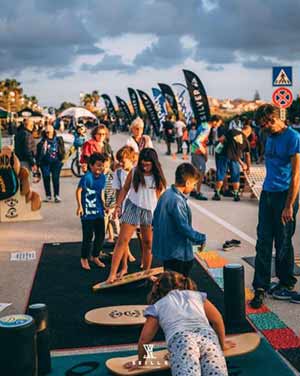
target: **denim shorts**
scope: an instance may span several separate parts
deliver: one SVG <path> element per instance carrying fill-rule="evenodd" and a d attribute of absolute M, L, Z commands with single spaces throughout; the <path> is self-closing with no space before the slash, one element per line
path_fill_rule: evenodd
<path fill-rule="evenodd" d="M 229 160 L 226 156 L 216 156 L 216 170 L 217 168 L 216 175 L 216 180 L 219 181 L 223 181 L 226 175 L 228 169 L 230 170 L 231 178 L 231 182 L 234 183 L 238 183 L 240 180 L 240 166 L 238 162 L 233 160 Z"/>

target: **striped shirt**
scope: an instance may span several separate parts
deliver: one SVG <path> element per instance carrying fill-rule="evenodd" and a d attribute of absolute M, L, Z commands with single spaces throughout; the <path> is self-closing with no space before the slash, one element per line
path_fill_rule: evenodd
<path fill-rule="evenodd" d="M 113 189 L 112 183 L 114 178 L 114 175 L 112 171 L 110 171 L 105 175 L 106 177 L 106 183 L 104 191 L 104 203 L 106 208 L 111 208 L 115 206 L 116 200 L 116 191 L 117 190 Z"/>

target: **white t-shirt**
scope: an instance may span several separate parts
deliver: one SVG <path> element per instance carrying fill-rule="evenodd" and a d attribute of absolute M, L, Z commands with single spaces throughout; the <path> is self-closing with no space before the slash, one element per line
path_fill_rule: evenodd
<path fill-rule="evenodd" d="M 121 168 L 120 168 L 116 170 L 115 169 L 112 184 L 112 188 L 116 190 L 121 191 L 125 183 L 127 176 L 129 172 L 128 172 Z M 128 195 L 127 195 L 122 204 L 122 214 L 124 211 L 126 199 L 128 198 Z"/>
<path fill-rule="evenodd" d="M 207 297 L 206 293 L 202 293 L 197 291 L 185 290 L 171 290 L 166 296 L 159 300 L 154 304 L 147 307 L 144 313 L 144 316 L 153 316 L 159 320 L 159 324 L 165 335 L 167 344 L 177 332 L 186 330 L 189 331 L 194 330 L 197 328 L 207 328 L 212 330 L 205 313 L 203 304 Z"/>
<path fill-rule="evenodd" d="M 129 138 L 128 139 L 126 143 L 126 146 L 130 146 L 134 149 L 135 153 L 137 153 L 139 154 L 142 149 L 145 148 L 153 148 L 153 144 L 151 138 L 148 136 L 143 134 L 142 139 L 139 144 L 138 144 L 132 136 Z"/>
<path fill-rule="evenodd" d="M 176 130 L 176 136 L 178 137 L 182 137 L 183 135 L 183 130 L 186 126 L 184 122 L 179 120 L 175 122 L 174 126 Z"/>
<path fill-rule="evenodd" d="M 140 208 L 144 209 L 149 210 L 153 213 L 156 207 L 157 203 L 156 187 L 154 178 L 153 174 L 148 176 L 144 175 L 145 181 L 145 186 L 139 183 L 138 191 L 136 192 L 133 186 L 133 181 L 131 185 L 128 195 L 128 199 L 134 204 Z M 133 180 L 134 170 L 132 176 L 132 182 Z"/>

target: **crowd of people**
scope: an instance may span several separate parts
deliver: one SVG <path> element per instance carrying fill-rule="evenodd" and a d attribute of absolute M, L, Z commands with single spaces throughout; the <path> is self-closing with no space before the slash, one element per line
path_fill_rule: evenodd
<path fill-rule="evenodd" d="M 145 134 L 143 120 L 137 117 L 130 126 L 131 135 L 124 146 L 114 153 L 109 142 L 109 129 L 103 124 L 93 127 L 89 138 L 83 124 L 79 124 L 74 131 L 74 147 L 81 148 L 80 162 L 85 173 L 80 180 L 76 191 L 77 211 L 82 227 L 81 267 L 88 272 L 91 261 L 101 268 L 105 268 L 105 255 L 101 251 L 105 240 L 115 244 L 109 273 L 106 282 L 111 283 L 128 272 L 128 262 L 136 262 L 135 257 L 131 253 L 129 243 L 135 232 L 141 240 L 141 268 L 147 271 L 151 268 L 153 256 L 162 262 L 165 272 L 154 282 L 149 306 L 145 312 L 147 319 L 139 341 L 139 359 L 143 361 L 144 352 L 143 345 L 151 341 L 159 326 L 164 330 L 171 356 L 172 375 L 179 375 L 188 366 L 194 375 L 201 369 L 204 375 L 228 375 L 222 351 L 235 345 L 225 341 L 225 330 L 221 315 L 204 294 L 198 292 L 193 281 L 189 278 L 194 258 L 192 245 L 204 246 L 207 236 L 192 227 L 192 215 L 187 199 L 189 195 L 199 200 L 207 200 L 200 189 L 205 172 L 209 153 L 214 154 L 216 166 L 216 182 L 213 200 L 220 201 L 227 171 L 230 171 L 233 190 L 231 194 L 235 202 L 240 201 L 239 192 L 240 172 L 249 173 L 251 163 L 265 161 L 267 173 L 260 200 L 256 250 L 255 271 L 253 286 L 255 294 L 250 304 L 254 308 L 261 308 L 267 293 L 278 299 L 300 303 L 300 295 L 293 290 L 297 279 L 293 276 L 294 258 L 292 239 L 295 231 L 300 179 L 300 137 L 296 128 L 287 126 L 273 106 L 265 105 L 258 109 L 254 119 L 237 119 L 227 124 L 216 114 L 207 122 L 197 125 L 194 120 L 187 126 L 182 119 L 174 122 L 171 115 L 164 121 L 163 131 L 168 155 L 172 155 L 172 145 L 176 140 L 177 154 L 190 155 L 191 163 L 185 161 L 178 166 L 175 172 L 174 183 L 168 188 L 162 167 L 150 136 Z M 25 121 L 15 136 L 15 150 L 22 164 L 35 173 L 41 170 L 47 202 L 52 200 L 50 177 L 52 177 L 55 202 L 60 202 L 59 189 L 59 177 L 65 155 L 64 141 L 51 124 L 46 126 L 36 149 L 32 137 L 30 121 Z M 279 283 L 271 284 L 271 266 L 273 243 L 276 251 L 276 274 Z M 174 316 L 171 312 L 175 312 L 180 324 L 172 321 Z"/>

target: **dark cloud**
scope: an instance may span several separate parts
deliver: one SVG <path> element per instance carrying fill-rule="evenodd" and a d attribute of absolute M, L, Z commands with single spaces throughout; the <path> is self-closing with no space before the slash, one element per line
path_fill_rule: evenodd
<path fill-rule="evenodd" d="M 241 63 L 245 68 L 269 68 L 269 62 L 296 61 L 300 60 L 299 36 L 300 32 L 300 1 L 290 0 L 281 1 L 277 0 L 254 0 L 250 1 L 230 0 L 190 0 L 184 4 L 181 0 L 145 0 L 141 1 L 131 0 L 16 0 L 12 2 L 0 0 L 1 10 L 0 21 L 0 72 L 12 71 L 16 72 L 28 68 L 55 68 L 68 71 L 79 55 L 93 55 L 105 53 L 95 45 L 105 36 L 118 37 L 127 33 L 156 35 L 158 39 L 153 45 L 144 49 L 134 60 L 134 67 L 123 63 L 120 57 L 112 58 L 108 55 L 96 65 L 83 64 L 82 69 L 96 72 L 100 70 L 133 71 L 142 67 L 167 68 L 184 62 L 187 57 L 191 57 L 195 60 L 205 62 L 209 68 L 232 63 Z M 195 46 L 191 52 L 181 44 L 180 37 L 189 35 L 195 42 Z"/>
<path fill-rule="evenodd" d="M 167 68 L 184 62 L 185 59 L 191 55 L 191 50 L 183 47 L 183 46 L 179 39 L 173 36 L 164 36 L 159 38 L 157 42 L 154 43 L 150 46 L 145 49 L 139 54 L 136 57 L 133 62 L 136 69 L 146 67 L 151 67 L 159 69 Z"/>
<path fill-rule="evenodd" d="M 121 56 L 119 55 L 104 55 L 103 59 L 98 63 L 94 64 L 90 64 L 84 63 L 81 66 L 81 71 L 83 71 L 91 73 L 97 73 L 101 71 L 110 71 L 125 72 L 129 72 L 132 68 L 132 66 L 124 63 Z"/>
<path fill-rule="evenodd" d="M 278 65 L 278 62 L 276 62 L 270 59 L 267 59 L 263 57 L 258 57 L 260 58 L 253 59 L 243 62 L 243 67 L 250 69 L 268 69 L 273 67 L 274 66 Z"/>

